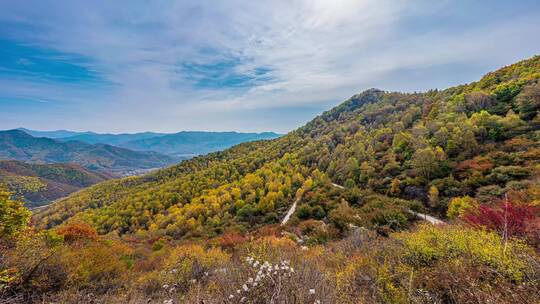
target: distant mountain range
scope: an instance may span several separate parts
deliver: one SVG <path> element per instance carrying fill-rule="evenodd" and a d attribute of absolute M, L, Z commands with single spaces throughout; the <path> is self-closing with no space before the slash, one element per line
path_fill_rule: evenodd
<path fill-rule="evenodd" d="M 55 139 L 59 138 L 63 138 L 79 135 L 91 133 L 93 132 L 79 132 L 64 130 L 44 131 L 40 131 L 32 130 L 24 128 L 19 128 L 16 130 L 20 130 L 35 137 L 45 137 Z"/>
<path fill-rule="evenodd" d="M 196 155 L 203 154 L 225 149 L 242 142 L 276 138 L 281 135 L 272 132 L 258 133 L 216 132 L 182 132 L 171 134 L 148 132 L 129 134 L 100 134 L 92 132 L 76 132 L 67 130 L 47 131 L 38 131 L 20 128 L 14 130 L 0 131 L 0 183 L 5 184 L 16 194 L 24 197 L 29 207 L 37 207 L 43 205 L 86 187 L 116 177 L 128 175 L 137 175 L 178 162 Z"/>
<path fill-rule="evenodd" d="M 147 132 L 131 134 L 101 134 L 90 132 L 87 133 L 77 134 L 67 137 L 56 138 L 62 141 L 80 141 L 91 144 L 105 144 L 118 146 L 125 143 L 133 141 L 142 140 L 152 138 L 158 138 L 166 134 Z"/>
<path fill-rule="evenodd" d="M 9 161 L 0 161 L 0 183 L 4 184 L 17 195 L 24 196 L 28 207 L 35 207 L 68 195 L 85 187 L 113 178 L 112 175 L 102 172 L 92 171 L 75 164 L 32 164 L 11 160 Z"/>
<path fill-rule="evenodd" d="M 194 155 L 205 154 L 225 149 L 244 142 L 268 139 L 273 139 L 279 137 L 280 135 L 272 132 L 254 133 L 220 132 L 182 131 L 178 133 L 131 141 L 122 144 L 119 146 L 133 150 L 148 151 L 155 151 L 161 153 L 179 156 L 188 155 Z"/>
<path fill-rule="evenodd" d="M 36 137 L 46 137 L 55 139 L 63 142 L 74 141 L 78 141 L 90 144 L 105 144 L 140 151 L 153 151 L 166 154 L 178 156 L 191 156 L 205 154 L 225 149 L 240 143 L 251 141 L 277 138 L 282 135 L 273 132 L 253 133 L 225 132 L 185 131 L 171 134 L 150 132 L 146 132 L 129 134 L 102 134 L 91 132 L 77 132 L 64 130 L 52 131 L 38 131 L 22 128 L 18 129 Z"/>
<path fill-rule="evenodd" d="M 111 134 L 109 133 L 102 134 L 93 132 L 80 132 L 65 130 L 44 131 L 32 130 L 24 128 L 17 128 L 35 137 L 45 137 L 65 141 L 80 141 L 91 144 L 95 144 L 102 143 L 100 144 L 119 145 L 131 141 L 163 136 L 168 134 L 164 133 L 148 132 L 134 133 Z"/>
<path fill-rule="evenodd" d="M 146 170 L 165 166 L 179 161 L 179 158 L 148 151 L 134 151 L 127 149 L 105 144 L 90 144 L 80 141 L 71 141 L 63 142 L 58 139 L 54 139 L 42 137 L 35 137 L 21 130 L 9 130 L 7 131 L 0 131 L 0 159 L 9 160 L 16 160 L 33 163 L 74 163 L 89 169 L 121 175 L 140 170 Z"/>

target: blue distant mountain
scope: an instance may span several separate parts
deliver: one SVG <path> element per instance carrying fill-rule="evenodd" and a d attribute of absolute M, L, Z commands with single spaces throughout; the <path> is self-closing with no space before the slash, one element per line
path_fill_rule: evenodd
<path fill-rule="evenodd" d="M 96 133 L 90 132 L 78 132 L 65 130 L 43 131 L 32 130 L 24 128 L 18 128 L 18 130 L 20 130 L 35 137 L 45 137 L 55 139 L 85 134 L 94 134 Z"/>
<path fill-rule="evenodd" d="M 180 156 L 205 154 L 225 149 L 244 142 L 273 139 L 280 137 L 281 135 L 273 132 L 253 133 L 225 132 L 182 131 L 178 133 L 138 140 L 129 141 L 118 146 L 132 150 L 147 151 L 153 151 L 165 154 Z"/>
<path fill-rule="evenodd" d="M 62 141 L 80 141 L 91 144 L 106 144 L 118 146 L 125 143 L 132 141 L 141 140 L 152 138 L 157 138 L 166 135 L 162 133 L 147 132 L 130 134 L 101 134 L 90 132 L 86 133 L 78 134 L 72 136 L 59 138 L 58 139 Z"/>
<path fill-rule="evenodd" d="M 259 140 L 274 139 L 282 135 L 273 132 L 251 133 L 229 132 L 184 131 L 171 134 L 150 132 L 114 134 L 102 134 L 91 132 L 78 132 L 66 130 L 48 131 L 39 131 L 20 128 L 23 131 L 35 137 L 45 137 L 54 139 L 63 142 L 77 141 L 89 144 L 104 144 L 139 151 L 153 151 L 166 154 L 184 157 L 205 154 L 225 149 L 240 143 Z"/>
<path fill-rule="evenodd" d="M 74 163 L 92 170 L 103 171 L 123 175 L 129 172 L 145 170 L 162 167 L 175 163 L 182 159 L 179 158 L 150 151 L 135 151 L 123 148 L 105 144 L 90 144 L 79 141 L 70 141 L 64 142 L 57 139 L 53 139 L 44 137 L 35 137 L 21 130 L 8 130 L 6 131 L 0 131 L 0 160 L 16 160 L 31 163 L 49 164 L 52 163 Z"/>

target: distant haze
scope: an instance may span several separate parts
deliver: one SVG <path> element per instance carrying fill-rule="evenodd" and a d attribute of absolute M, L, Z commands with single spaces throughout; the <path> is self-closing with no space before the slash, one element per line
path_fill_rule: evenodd
<path fill-rule="evenodd" d="M 101 134 L 93 132 L 76 132 L 67 130 L 47 131 L 32 130 L 24 128 L 18 128 L 22 131 L 35 137 L 45 137 L 55 139 L 62 142 L 78 141 L 89 144 L 105 144 L 129 149 L 137 151 L 152 151 L 175 156 L 188 157 L 204 154 L 225 149 L 244 142 L 259 140 L 273 139 L 282 135 L 272 132 L 252 133 L 224 132 L 184 131 L 170 134 L 150 132 L 113 134 Z"/>

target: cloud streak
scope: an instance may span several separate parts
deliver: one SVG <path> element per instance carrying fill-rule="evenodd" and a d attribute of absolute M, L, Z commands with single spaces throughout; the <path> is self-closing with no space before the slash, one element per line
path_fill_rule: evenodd
<path fill-rule="evenodd" d="M 69 63 L 97 74 L 105 85 L 51 81 L 44 83 L 31 77 L 0 77 L 0 111 L 9 111 L 19 118 L 4 121 L 0 127 L 65 128 L 116 132 L 149 130 L 170 132 L 185 129 L 258 131 L 269 130 L 284 132 L 299 126 L 312 116 L 361 90 L 374 87 L 390 90 L 412 91 L 446 87 L 457 83 L 474 80 L 491 69 L 539 53 L 540 41 L 534 38 L 540 28 L 540 5 L 531 0 L 509 5 L 502 1 L 490 1 L 489 6 L 465 1 L 367 1 L 234 1 L 220 2 L 158 1 L 91 1 L 27 1 L 0 5 L 0 38 L 32 48 L 76 55 Z M 54 100 L 38 107 L 40 113 L 29 115 L 26 103 L 18 111 L 13 99 Z M 22 66 L 29 57 L 12 59 Z"/>

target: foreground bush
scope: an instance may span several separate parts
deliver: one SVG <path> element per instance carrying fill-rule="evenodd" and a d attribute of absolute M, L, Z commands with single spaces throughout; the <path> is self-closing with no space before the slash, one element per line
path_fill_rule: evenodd
<path fill-rule="evenodd" d="M 449 262 L 455 259 L 467 259 L 480 266 L 490 267 L 494 272 L 517 282 L 521 281 L 529 274 L 527 260 L 523 260 L 523 255 L 533 255 L 531 251 L 522 241 L 506 241 L 498 234 L 491 232 L 461 227 L 449 227 L 443 228 L 425 225 L 421 227 L 418 231 L 402 233 L 396 236 L 404 243 L 406 249 L 404 256 L 409 264 L 415 267 L 427 267 L 439 261 Z"/>
<path fill-rule="evenodd" d="M 42 234 L 27 238 L 8 254 L 2 269 L 15 272 L 17 280 L 11 283 L 8 297 L 22 297 L 12 303 L 203 303 L 207 304 L 240 303 L 273 304 L 297 303 L 302 304 L 329 303 L 349 304 L 364 303 L 535 303 L 540 289 L 540 261 L 537 254 L 521 241 L 515 240 L 504 241 L 499 234 L 470 227 L 452 225 L 437 227 L 425 225 L 411 231 L 392 234 L 388 237 L 382 237 L 377 232 L 361 228 L 351 228 L 341 240 L 329 242 L 323 246 L 315 244 L 307 247 L 291 239 L 289 235 L 281 237 L 268 235 L 245 241 L 231 248 L 231 244 L 225 242 L 224 249 L 215 246 L 218 242 L 182 244 L 167 243 L 156 250 L 151 243 L 127 245 L 104 237 L 88 238 L 69 243 L 62 241 L 62 237 Z"/>

